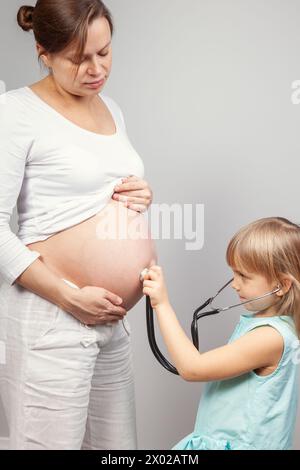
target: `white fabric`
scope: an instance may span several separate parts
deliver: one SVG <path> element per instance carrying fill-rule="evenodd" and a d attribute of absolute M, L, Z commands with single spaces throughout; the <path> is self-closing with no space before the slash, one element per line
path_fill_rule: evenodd
<path fill-rule="evenodd" d="M 111 113 L 116 127 L 116 133 L 111 135 L 101 135 L 84 129 L 67 119 L 35 94 L 29 87 L 23 87 L 1 94 L 0 107 L 0 275 L 11 285 L 22 272 L 41 255 L 37 251 L 31 250 L 24 245 L 37 241 L 44 240 L 60 231 L 77 224 L 94 215 L 106 206 L 114 192 L 114 188 L 125 176 L 134 175 L 144 178 L 144 164 L 128 139 L 122 111 L 115 101 L 107 96 L 99 94 Z M 19 230 L 16 235 L 10 230 L 9 222 L 16 203 L 19 217 Z"/>
<path fill-rule="evenodd" d="M 6 360 L 0 363 L 0 395 L 7 419 L 10 433 L 9 448 L 15 450 L 69 450 L 90 449 L 97 450 L 124 449 L 135 450 L 137 446 L 135 397 L 129 322 L 125 318 L 128 334 L 120 321 L 113 325 L 99 325 L 86 328 L 74 317 L 52 303 L 17 284 L 10 285 L 5 282 L 0 287 L 1 306 L 0 311 L 0 342 L 5 346 Z"/>

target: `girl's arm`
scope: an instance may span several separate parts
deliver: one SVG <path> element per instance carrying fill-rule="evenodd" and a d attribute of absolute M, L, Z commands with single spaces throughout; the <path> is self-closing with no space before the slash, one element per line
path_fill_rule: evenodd
<path fill-rule="evenodd" d="M 185 333 L 178 321 L 175 313 L 170 304 L 161 268 L 153 265 L 144 279 L 144 294 L 149 295 L 152 306 L 156 312 L 160 329 L 170 355 L 180 375 L 187 381 L 210 381 L 226 379 L 241 375 L 247 372 L 264 367 L 276 367 L 282 354 L 284 345 L 282 336 L 277 330 L 269 326 L 258 327 L 231 343 L 204 353 L 199 352 Z"/>

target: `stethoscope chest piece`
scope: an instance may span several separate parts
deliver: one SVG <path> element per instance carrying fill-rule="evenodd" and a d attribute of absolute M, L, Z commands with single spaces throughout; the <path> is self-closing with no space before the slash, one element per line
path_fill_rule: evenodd
<path fill-rule="evenodd" d="M 143 269 L 143 271 L 141 271 L 139 279 L 142 283 L 144 279 L 144 277 L 147 273 L 148 275 L 149 270 L 150 269 L 147 268 Z"/>

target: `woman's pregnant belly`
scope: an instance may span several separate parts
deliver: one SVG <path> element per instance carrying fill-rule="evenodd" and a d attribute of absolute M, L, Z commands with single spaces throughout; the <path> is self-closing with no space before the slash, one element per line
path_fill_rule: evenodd
<path fill-rule="evenodd" d="M 138 278 L 143 269 L 157 263 L 157 255 L 145 215 L 127 208 L 120 202 L 111 200 L 106 207 L 94 216 L 74 226 L 60 232 L 43 241 L 27 244 L 28 248 L 38 251 L 41 255 L 41 259 L 52 272 L 61 278 L 71 281 L 81 288 L 88 285 L 102 287 L 120 296 L 123 300 L 122 306 L 128 311 L 143 297 L 142 284 Z"/>

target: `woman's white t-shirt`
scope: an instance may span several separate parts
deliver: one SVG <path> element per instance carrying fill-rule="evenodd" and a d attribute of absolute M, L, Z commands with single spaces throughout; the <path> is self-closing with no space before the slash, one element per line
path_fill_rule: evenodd
<path fill-rule="evenodd" d="M 41 255 L 37 251 L 31 250 L 24 245 L 34 242 L 44 240 L 58 232 L 77 224 L 97 213 L 107 205 L 114 191 L 114 187 L 126 176 L 133 175 L 144 178 L 144 164 L 128 139 L 122 111 L 114 100 L 100 93 L 99 95 L 109 110 L 115 122 L 116 132 L 111 135 L 104 135 L 85 130 L 66 118 L 45 102 L 28 87 L 23 87 L 0 95 L 0 275 L 11 285 L 22 272 Z M 17 203 L 19 229 L 16 235 L 11 231 L 9 224 L 12 213 Z"/>

